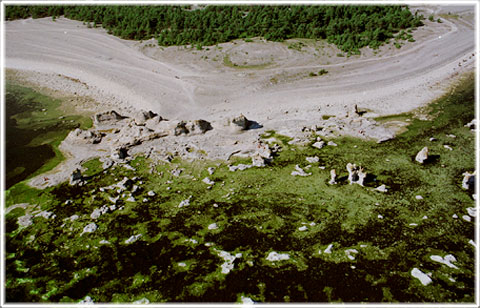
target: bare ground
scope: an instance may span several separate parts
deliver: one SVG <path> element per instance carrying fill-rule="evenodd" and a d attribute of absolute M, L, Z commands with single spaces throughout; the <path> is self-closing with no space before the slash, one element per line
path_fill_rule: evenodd
<path fill-rule="evenodd" d="M 156 147 L 193 145 L 208 152 L 208 158 L 224 158 L 241 148 L 245 153 L 263 131 L 274 130 L 295 136 L 304 127 L 310 127 L 321 122 L 323 116 L 344 116 L 355 104 L 367 112 L 363 117 L 373 117 L 408 112 L 424 106 L 446 91 L 455 78 L 475 67 L 474 7 L 414 7 L 428 17 L 429 13 L 445 14 L 453 9 L 455 16 L 442 15 L 442 23 L 425 21 L 425 25 L 412 33 L 416 42 L 406 42 L 399 50 L 390 43 L 375 51 L 365 47 L 360 56 L 338 57 L 339 50 L 323 41 L 305 40 L 292 40 L 281 43 L 267 42 L 259 38 L 247 43 L 242 40 L 206 47 L 201 51 L 189 46 L 162 48 L 153 40 L 140 42 L 128 41 L 109 35 L 102 29 L 90 29 L 80 22 L 59 18 L 54 22 L 50 18 L 21 20 L 6 22 L 6 66 L 9 75 L 29 85 L 68 99 L 81 111 L 94 112 L 116 109 L 122 114 L 129 115 L 139 109 L 152 110 L 169 119 L 188 120 L 202 119 L 212 122 L 214 129 L 199 137 L 156 141 L 143 146 L 147 148 Z M 223 128 L 225 121 L 241 114 L 262 124 L 263 128 L 234 135 Z M 66 162 L 51 172 L 62 178 L 74 167 Z M 321 69 L 329 70 L 327 75 L 310 77 L 310 72 L 316 73 Z"/>

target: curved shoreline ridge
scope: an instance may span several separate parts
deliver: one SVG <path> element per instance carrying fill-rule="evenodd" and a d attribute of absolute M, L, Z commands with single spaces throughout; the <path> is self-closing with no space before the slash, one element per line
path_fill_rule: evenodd
<path fill-rule="evenodd" d="M 475 302 L 476 206 L 475 136 L 478 132 L 475 105 L 477 52 L 474 5 L 444 6 L 247 6 L 176 6 L 11 6 L 5 13 L 5 71 L 8 84 L 10 136 L 23 135 L 20 141 L 11 143 L 12 175 L 20 175 L 4 193 L 6 302 L 115 303 L 147 304 L 152 303 L 234 302 L 241 303 L 382 303 L 441 302 L 470 303 Z M 28 171 L 13 149 L 17 151 L 52 146 L 56 160 L 35 162 Z M 125 16 L 123 25 L 115 14 Z M 199 32 L 200 19 L 205 31 Z"/>
<path fill-rule="evenodd" d="M 78 22 L 59 17 L 8 21 L 6 27 L 6 68 L 15 70 L 24 81 L 72 95 L 93 97 L 99 104 L 91 111 L 102 112 L 113 110 L 123 115 L 133 115 L 143 111 L 150 111 L 177 122 L 201 120 L 208 121 L 214 129 L 204 135 L 186 139 L 168 138 L 152 141 L 137 148 L 158 148 L 159 152 L 185 152 L 177 143 L 185 143 L 207 153 L 206 158 L 223 159 L 239 154 L 254 153 L 255 141 L 261 133 L 271 129 L 295 139 L 304 139 L 307 133 L 315 133 L 328 138 L 345 135 L 381 141 L 393 138 L 395 132 L 401 131 L 404 124 L 382 126 L 375 122 L 376 117 L 409 112 L 425 105 L 443 93 L 457 76 L 474 68 L 473 18 L 467 7 L 460 8 L 455 18 L 444 18 L 441 23 L 425 19 L 425 25 L 410 33 L 416 42 L 403 42 L 404 46 L 398 49 L 396 40 L 377 49 L 363 48 L 361 56 L 337 57 L 339 49 L 322 41 L 289 40 L 285 43 L 269 42 L 256 38 L 248 42 L 242 40 L 219 44 L 201 50 L 181 47 L 159 47 L 157 42 L 150 40 L 140 42 L 128 41 L 109 35 L 103 29 L 87 27 Z M 228 122 L 241 115 L 262 124 L 258 129 L 231 133 Z M 61 147 L 76 163 L 100 154 L 75 148 L 67 137 Z M 448 8 L 419 7 L 411 10 L 425 14 L 444 14 Z M 67 173 L 59 171 L 65 164 L 52 171 L 50 178 L 64 175 L 56 181 L 50 181 L 49 185 L 63 181 L 74 166 L 70 163 Z M 31 182 L 34 186 L 43 187 L 38 178 Z"/>

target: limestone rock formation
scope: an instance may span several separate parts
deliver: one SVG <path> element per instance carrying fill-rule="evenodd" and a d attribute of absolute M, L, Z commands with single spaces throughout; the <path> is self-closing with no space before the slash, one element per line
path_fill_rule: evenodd
<path fill-rule="evenodd" d="M 117 112 L 115 110 L 111 110 L 111 111 L 104 112 L 95 114 L 94 119 L 94 121 L 96 124 L 100 124 L 106 122 L 113 122 L 125 119 L 126 117 L 121 115 Z"/>
<path fill-rule="evenodd" d="M 422 164 L 428 159 L 428 147 L 424 147 L 423 149 L 418 152 L 415 158 L 416 161 Z"/>
<path fill-rule="evenodd" d="M 333 185 L 337 184 L 336 179 L 337 176 L 336 173 L 335 169 L 332 169 L 330 172 L 331 179 L 330 180 L 328 183 L 331 185 Z"/>
<path fill-rule="evenodd" d="M 232 119 L 231 122 L 232 125 L 237 127 L 241 129 L 242 130 L 247 130 L 249 127 L 249 121 L 242 113 L 241 115 Z"/>
<path fill-rule="evenodd" d="M 79 128 L 78 128 L 68 134 L 67 139 L 74 141 L 76 143 L 96 144 L 100 143 L 104 135 L 101 133 L 97 131 L 92 129 L 88 130 L 83 130 Z"/>
<path fill-rule="evenodd" d="M 240 131 L 251 129 L 261 128 L 263 126 L 258 123 L 254 121 L 252 121 L 248 119 L 242 114 L 240 116 L 233 118 L 232 119 L 228 121 L 228 123 L 233 130 Z"/>
<path fill-rule="evenodd" d="M 177 136 L 184 134 L 188 134 L 189 132 L 189 131 L 186 126 L 188 124 L 184 121 L 180 121 L 174 129 L 174 135 Z"/>
<path fill-rule="evenodd" d="M 157 114 L 152 111 L 148 111 L 140 110 L 135 116 L 134 118 L 137 125 L 145 125 L 145 122 L 158 116 L 158 114 Z M 161 121 L 162 119 L 162 117 L 158 117 L 160 118 Z"/>
<path fill-rule="evenodd" d="M 472 172 L 474 173 L 465 172 L 462 174 L 464 177 L 462 183 L 462 188 L 465 189 L 474 189 L 475 187 L 475 181 L 476 171 Z"/>
<path fill-rule="evenodd" d="M 364 182 L 365 179 L 367 174 L 362 167 L 358 166 L 355 164 L 348 163 L 346 167 L 347 170 L 349 174 L 348 177 L 349 184 L 358 184 L 362 186 L 363 186 Z"/>

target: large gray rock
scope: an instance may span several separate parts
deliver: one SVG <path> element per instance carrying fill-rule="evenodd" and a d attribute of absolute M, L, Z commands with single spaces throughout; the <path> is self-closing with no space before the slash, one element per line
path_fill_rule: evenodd
<path fill-rule="evenodd" d="M 111 110 L 111 111 L 104 112 L 95 114 L 94 119 L 94 121 L 96 124 L 100 124 L 106 122 L 114 122 L 127 118 L 127 117 L 121 115 L 117 112 L 115 110 Z"/>

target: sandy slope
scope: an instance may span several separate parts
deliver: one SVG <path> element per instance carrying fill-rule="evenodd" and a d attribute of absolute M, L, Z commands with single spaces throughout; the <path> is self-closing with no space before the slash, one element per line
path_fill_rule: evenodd
<path fill-rule="evenodd" d="M 6 68 L 36 72 L 34 79 L 45 86 L 83 95 L 90 95 L 102 103 L 111 103 L 117 106 L 151 109 L 167 117 L 191 119 L 202 117 L 211 121 L 241 113 L 272 128 L 278 128 L 293 120 L 309 122 L 326 114 L 341 114 L 353 104 L 371 110 L 371 115 L 397 113 L 411 110 L 428 102 L 437 95 L 457 72 L 473 66 L 474 32 L 468 12 L 465 18 L 445 20 L 442 24 L 426 21 L 426 25 L 413 33 L 418 42 L 410 43 L 398 50 L 390 45 L 383 47 L 377 56 L 367 49 L 360 57 L 340 58 L 335 56 L 337 50 L 330 46 L 323 47 L 323 54 L 313 57 L 315 46 L 307 46 L 307 52 L 288 49 L 287 44 L 266 42 L 221 44 L 221 50 L 214 47 L 203 51 L 174 47 L 163 50 L 152 46 L 153 41 L 138 43 L 125 41 L 109 35 L 100 29 L 90 29 L 78 22 L 60 18 L 56 22 L 46 19 L 6 22 Z M 256 64 L 269 61 L 264 67 L 249 69 L 225 67 L 223 57 L 228 54 L 237 64 L 257 60 Z M 315 72 L 322 67 L 330 71 L 328 75 L 308 79 L 308 72 Z M 211 59 L 216 52 L 218 58 L 215 62 Z"/>

